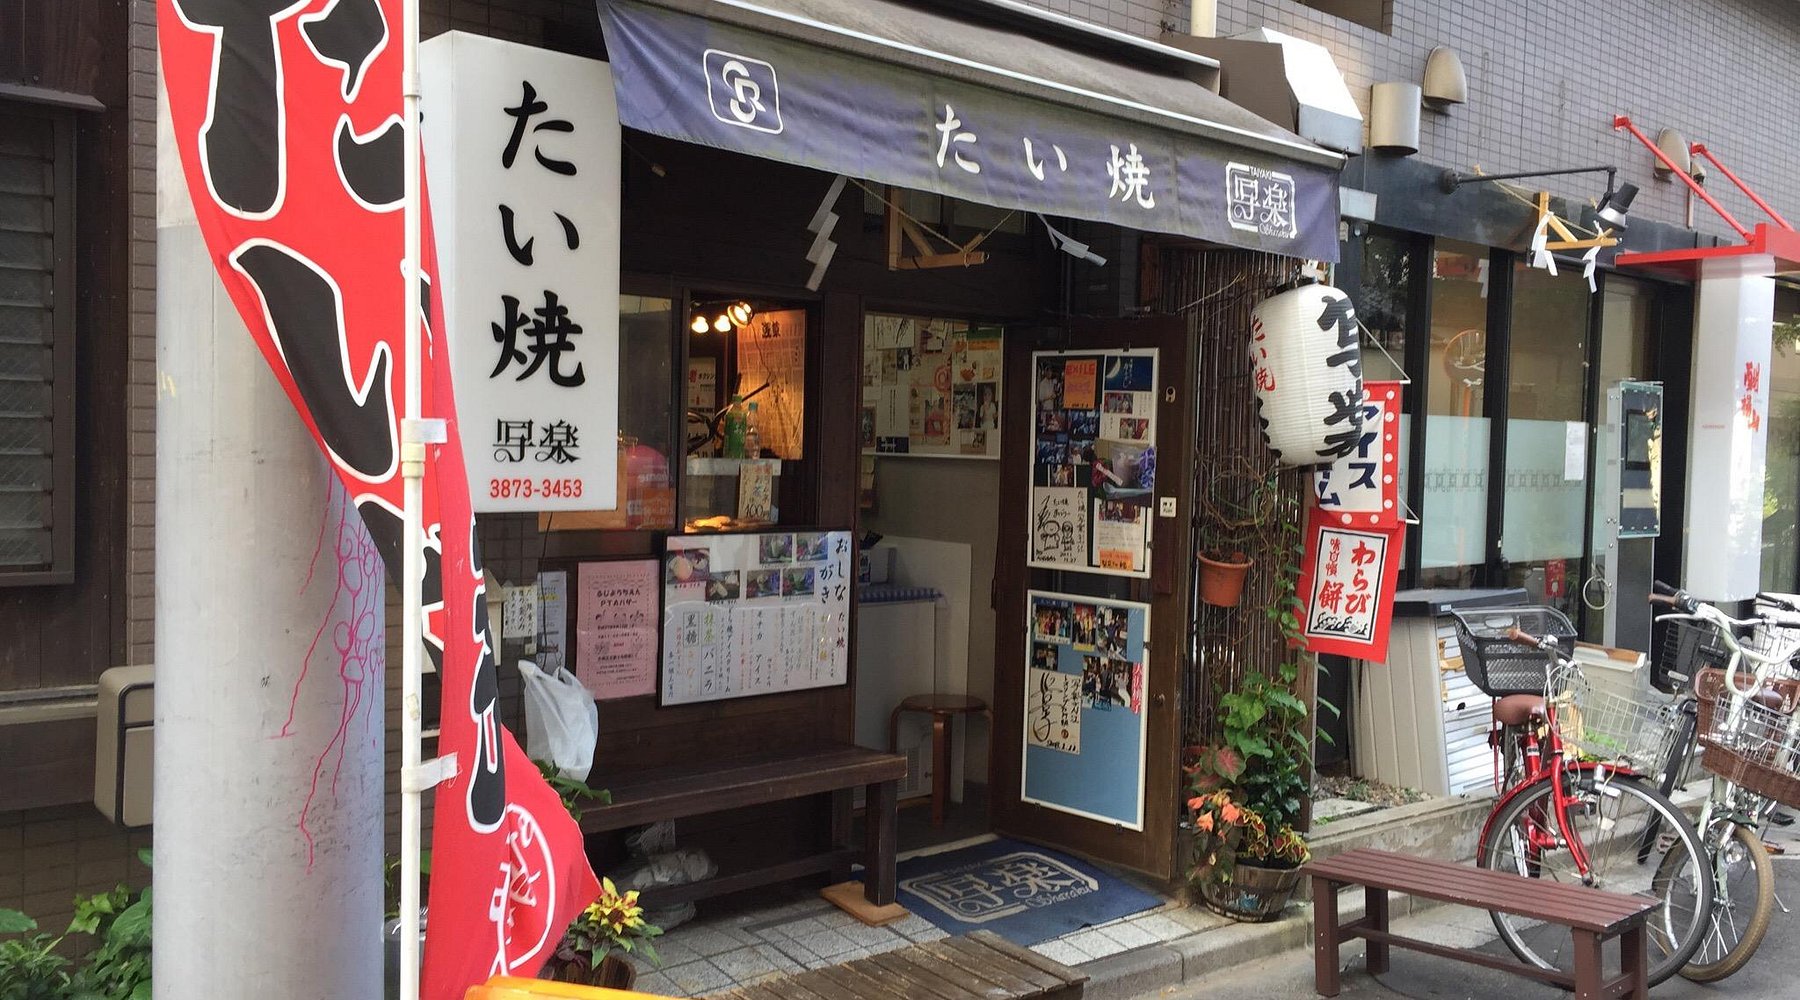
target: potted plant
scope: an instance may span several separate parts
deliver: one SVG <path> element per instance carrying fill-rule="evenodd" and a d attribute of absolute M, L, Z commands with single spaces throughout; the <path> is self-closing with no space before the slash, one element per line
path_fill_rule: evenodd
<path fill-rule="evenodd" d="M 1186 769 L 1190 779 L 1187 807 L 1195 839 L 1190 879 L 1209 908 L 1235 919 L 1255 922 L 1273 919 L 1281 911 L 1299 878 L 1298 867 L 1311 857 L 1300 828 L 1310 772 L 1311 756 L 1307 703 L 1293 692 L 1302 667 L 1289 657 L 1270 673 L 1248 671 L 1234 689 L 1220 694 L 1217 701 L 1222 738 L 1218 744 L 1193 749 Z M 1275 569 L 1275 598 L 1264 612 L 1284 641 L 1284 650 L 1298 646 L 1300 603 L 1297 594 L 1300 547 L 1299 526 L 1279 519 L 1269 533 L 1270 549 L 1281 558 Z"/>
<path fill-rule="evenodd" d="M 1254 564 L 1253 551 L 1269 527 L 1277 522 L 1280 507 L 1279 468 L 1272 464 L 1263 469 L 1245 462 L 1243 466 L 1210 478 L 1202 494 L 1198 553 L 1200 596 L 1204 603 L 1222 608 L 1239 605 L 1246 577 Z"/>
<path fill-rule="evenodd" d="M 546 979 L 629 991 L 635 980 L 635 968 L 623 957 L 637 951 L 656 964 L 661 963 L 650 941 L 662 933 L 661 929 L 644 921 L 637 890 L 620 894 L 611 879 L 602 879 L 602 894 L 571 923 L 545 971 Z"/>
<path fill-rule="evenodd" d="M 1311 857 L 1304 838 L 1297 830 L 1305 787 L 1305 759 L 1291 737 L 1306 714 L 1303 703 L 1273 679 L 1254 674 L 1247 677 L 1241 690 L 1226 696 L 1226 739 L 1219 745 L 1199 748 L 1189 763 L 1188 819 L 1194 835 L 1190 880 L 1209 909 L 1241 921 L 1260 922 L 1276 918 L 1299 880 L 1299 866 Z M 1279 676 L 1290 684 L 1295 673 L 1292 664 L 1285 664 Z"/>

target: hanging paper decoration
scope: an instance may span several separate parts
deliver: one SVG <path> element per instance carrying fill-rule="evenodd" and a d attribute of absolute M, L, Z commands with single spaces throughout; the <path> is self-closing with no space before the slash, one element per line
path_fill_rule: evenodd
<path fill-rule="evenodd" d="M 1252 312 L 1251 362 L 1259 414 L 1267 443 L 1283 466 L 1304 467 L 1330 463 L 1355 451 L 1362 435 L 1362 372 L 1357 320 L 1348 295 L 1323 284 L 1303 284 L 1262 301 Z"/>
<path fill-rule="evenodd" d="M 402 573 L 401 378 L 404 366 L 402 46 L 395 40 L 419 28 L 403 21 L 401 0 L 206 0 L 160 0 L 156 16 L 172 129 L 199 226 L 222 283 L 277 378 L 354 500 L 396 583 Z M 430 1000 L 459 1000 L 469 986 L 497 973 L 534 974 L 551 955 L 568 921 L 598 893 L 577 826 L 500 720 L 499 687 L 448 362 L 435 318 L 443 316 L 427 213 L 420 280 L 431 285 L 424 323 L 423 414 L 448 421 L 448 441 L 426 448 L 423 508 L 425 646 L 442 682 L 440 753 L 457 757 L 459 773 L 435 786 L 430 907 L 422 995 Z"/>

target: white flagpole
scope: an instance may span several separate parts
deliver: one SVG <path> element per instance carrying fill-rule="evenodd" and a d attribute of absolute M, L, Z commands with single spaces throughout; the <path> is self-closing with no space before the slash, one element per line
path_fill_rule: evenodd
<path fill-rule="evenodd" d="M 417 64 L 419 36 L 419 0 L 402 0 L 404 155 L 404 257 L 402 273 L 405 284 L 404 353 L 404 405 L 402 427 L 403 522 L 402 766 L 399 982 L 401 1000 L 418 1000 L 420 987 L 421 781 L 423 613 L 422 608 L 422 482 L 425 454 L 422 419 L 421 270 L 422 186 L 420 182 L 419 79 Z"/>

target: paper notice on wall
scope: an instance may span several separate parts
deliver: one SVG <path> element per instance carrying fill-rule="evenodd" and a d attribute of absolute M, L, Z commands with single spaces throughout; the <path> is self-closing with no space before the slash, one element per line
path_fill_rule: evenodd
<path fill-rule="evenodd" d="M 1041 487 L 1033 489 L 1031 536 L 1032 563 L 1065 565 L 1084 569 L 1089 565 L 1088 534 L 1087 490 L 1079 488 Z"/>
<path fill-rule="evenodd" d="M 1028 671 L 1026 706 L 1026 731 L 1029 744 L 1073 755 L 1081 754 L 1081 675 L 1032 667 Z"/>
<path fill-rule="evenodd" d="M 656 693 L 657 647 L 656 625 L 659 607 L 659 564 L 654 560 L 584 563 L 579 567 L 578 582 L 575 674 L 597 701 Z"/>
<path fill-rule="evenodd" d="M 1565 422 L 1564 472 L 1563 477 L 1565 481 L 1581 481 L 1585 478 L 1587 459 L 1588 424 L 1577 421 Z"/>
<path fill-rule="evenodd" d="M 538 607 L 537 664 L 548 674 L 566 665 L 566 626 L 568 606 L 567 573 L 561 570 L 541 572 L 538 576 Z"/>
<path fill-rule="evenodd" d="M 902 385 L 889 384 L 880 386 L 875 416 L 875 433 L 878 438 L 907 437 L 909 428 L 909 387 Z"/>
<path fill-rule="evenodd" d="M 1100 568 L 1125 572 L 1141 572 L 1146 568 L 1147 542 L 1144 520 L 1148 509 L 1143 506 L 1115 501 L 1094 500 L 1093 507 L 1092 563 Z"/>
<path fill-rule="evenodd" d="M 1098 361 L 1091 359 L 1069 360 L 1064 367 L 1063 404 L 1066 409 L 1095 409 L 1098 380 Z"/>
<path fill-rule="evenodd" d="M 774 501 L 774 479 L 777 460 L 744 460 L 740 467 L 737 520 L 747 524 L 767 523 L 771 521 Z"/>
<path fill-rule="evenodd" d="M 536 586 L 503 588 L 502 637 L 506 639 L 520 639 L 535 640 L 538 630 L 538 590 Z"/>

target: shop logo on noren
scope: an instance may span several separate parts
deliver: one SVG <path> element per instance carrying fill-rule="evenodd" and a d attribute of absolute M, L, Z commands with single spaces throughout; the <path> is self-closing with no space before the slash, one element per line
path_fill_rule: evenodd
<path fill-rule="evenodd" d="M 774 65 L 765 61 L 716 49 L 707 49 L 703 55 L 703 66 L 708 84 L 708 96 L 713 116 L 722 123 L 778 135 L 784 130 L 780 112 L 778 85 Z"/>
<path fill-rule="evenodd" d="M 1298 236 L 1295 181 L 1291 175 L 1234 162 L 1227 164 L 1226 177 L 1228 220 L 1232 228 L 1285 239 L 1292 239 Z"/>

